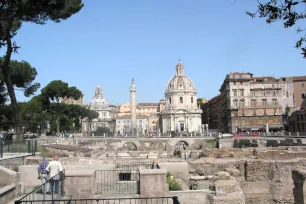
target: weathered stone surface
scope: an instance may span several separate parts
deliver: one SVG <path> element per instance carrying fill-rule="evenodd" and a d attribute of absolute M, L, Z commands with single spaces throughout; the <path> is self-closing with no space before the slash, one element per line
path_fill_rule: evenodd
<path fill-rule="evenodd" d="M 229 173 L 231 176 L 235 177 L 239 177 L 240 175 L 240 171 L 238 169 L 232 168 L 225 168 L 225 170 L 224 171 Z"/>
<path fill-rule="evenodd" d="M 220 172 L 215 173 L 215 180 L 226 180 L 230 179 L 230 174 L 228 172 L 222 171 L 218 171 Z"/>

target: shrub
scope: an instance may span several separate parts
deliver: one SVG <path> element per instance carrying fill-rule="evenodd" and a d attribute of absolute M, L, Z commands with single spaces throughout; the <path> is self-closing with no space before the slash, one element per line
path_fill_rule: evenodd
<path fill-rule="evenodd" d="M 174 180 L 174 179 L 173 175 L 169 172 L 167 174 L 167 180 L 166 178 L 169 187 L 169 191 L 178 191 L 182 190 L 182 188 L 180 184 Z"/>

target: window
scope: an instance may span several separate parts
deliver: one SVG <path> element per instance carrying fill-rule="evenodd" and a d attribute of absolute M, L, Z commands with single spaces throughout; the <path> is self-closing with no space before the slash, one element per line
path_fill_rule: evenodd
<path fill-rule="evenodd" d="M 289 98 L 289 93 L 290 92 L 286 91 L 286 97 Z"/>
<path fill-rule="evenodd" d="M 275 87 L 275 85 L 272 85 L 273 90 Z"/>
<path fill-rule="evenodd" d="M 256 100 L 252 100 L 252 106 L 255 107 L 256 105 Z"/>
<path fill-rule="evenodd" d="M 302 88 L 306 87 L 305 86 L 304 82 L 303 84 L 302 82 Z"/>
<path fill-rule="evenodd" d="M 169 98 L 169 104 L 171 104 L 171 98 Z"/>
<path fill-rule="evenodd" d="M 264 98 L 262 101 L 262 105 L 265 106 L 267 105 L 267 102 Z"/>
<path fill-rule="evenodd" d="M 180 102 L 182 105 L 183 101 L 183 97 L 178 98 L 180 99 Z"/>
<path fill-rule="evenodd" d="M 194 102 L 193 97 L 191 97 L 191 102 L 193 105 Z"/>
<path fill-rule="evenodd" d="M 301 117 L 301 121 L 305 120 L 304 119 L 304 115 L 302 114 L 299 116 Z"/>
<path fill-rule="evenodd" d="M 244 82 L 240 81 L 240 84 L 243 85 L 243 83 Z"/>
<path fill-rule="evenodd" d="M 233 82 L 233 85 L 236 85 L 236 82 Z"/>
<path fill-rule="evenodd" d="M 244 99 L 240 100 L 240 107 L 244 107 L 244 100 L 242 100 Z"/>
<path fill-rule="evenodd" d="M 240 90 L 240 96 L 244 96 L 244 90 Z"/>
<path fill-rule="evenodd" d="M 266 96 L 266 92 L 264 90 L 263 92 L 263 96 Z"/>
<path fill-rule="evenodd" d="M 233 95 L 236 96 L 237 96 L 237 90 L 233 90 Z"/>
<path fill-rule="evenodd" d="M 142 120 L 139 120 L 139 123 L 142 124 Z"/>
<path fill-rule="evenodd" d="M 255 96 L 255 91 L 252 91 L 251 94 L 251 96 Z"/>
<path fill-rule="evenodd" d="M 300 115 L 297 115 L 297 121 L 300 121 Z"/>
<path fill-rule="evenodd" d="M 306 93 L 302 93 L 302 99 L 306 99 Z"/>
<path fill-rule="evenodd" d="M 274 91 L 272 92 L 273 96 L 276 96 L 276 91 Z"/>
<path fill-rule="evenodd" d="M 277 100 L 275 99 L 271 100 L 273 101 L 273 105 L 276 106 L 277 104 Z"/>
<path fill-rule="evenodd" d="M 234 107 L 237 108 L 238 104 L 237 100 L 234 100 Z"/>

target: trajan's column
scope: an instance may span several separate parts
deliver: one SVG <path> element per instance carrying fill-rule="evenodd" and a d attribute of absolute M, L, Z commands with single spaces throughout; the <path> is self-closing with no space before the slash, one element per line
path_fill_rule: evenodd
<path fill-rule="evenodd" d="M 135 133 L 136 135 L 136 87 L 134 83 L 134 78 L 132 78 L 132 82 L 130 88 L 130 101 L 131 117 L 131 123 L 132 131 L 132 135 L 133 137 Z"/>

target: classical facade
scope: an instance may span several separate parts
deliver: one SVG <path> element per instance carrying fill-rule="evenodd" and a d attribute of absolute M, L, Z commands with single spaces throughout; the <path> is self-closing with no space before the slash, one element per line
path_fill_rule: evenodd
<path fill-rule="evenodd" d="M 83 132 L 87 132 L 91 131 L 91 132 L 95 131 L 98 127 L 103 127 L 110 128 L 110 124 L 111 120 L 112 112 L 113 107 L 110 106 L 108 102 L 104 97 L 102 92 L 102 88 L 98 85 L 95 90 L 95 94 L 88 106 L 89 109 L 92 110 L 96 111 L 99 115 L 99 117 L 98 118 L 93 120 L 94 121 L 88 121 L 86 118 L 83 122 Z"/>
<path fill-rule="evenodd" d="M 171 132 L 184 132 L 188 133 L 201 131 L 201 109 L 197 105 L 197 95 L 196 88 L 193 82 L 189 78 L 185 76 L 184 71 L 184 67 L 180 60 L 176 66 L 176 71 L 175 76 L 170 79 L 166 87 L 165 96 L 166 103 L 164 109 L 160 114 L 161 118 L 161 132 L 165 134 Z"/>

